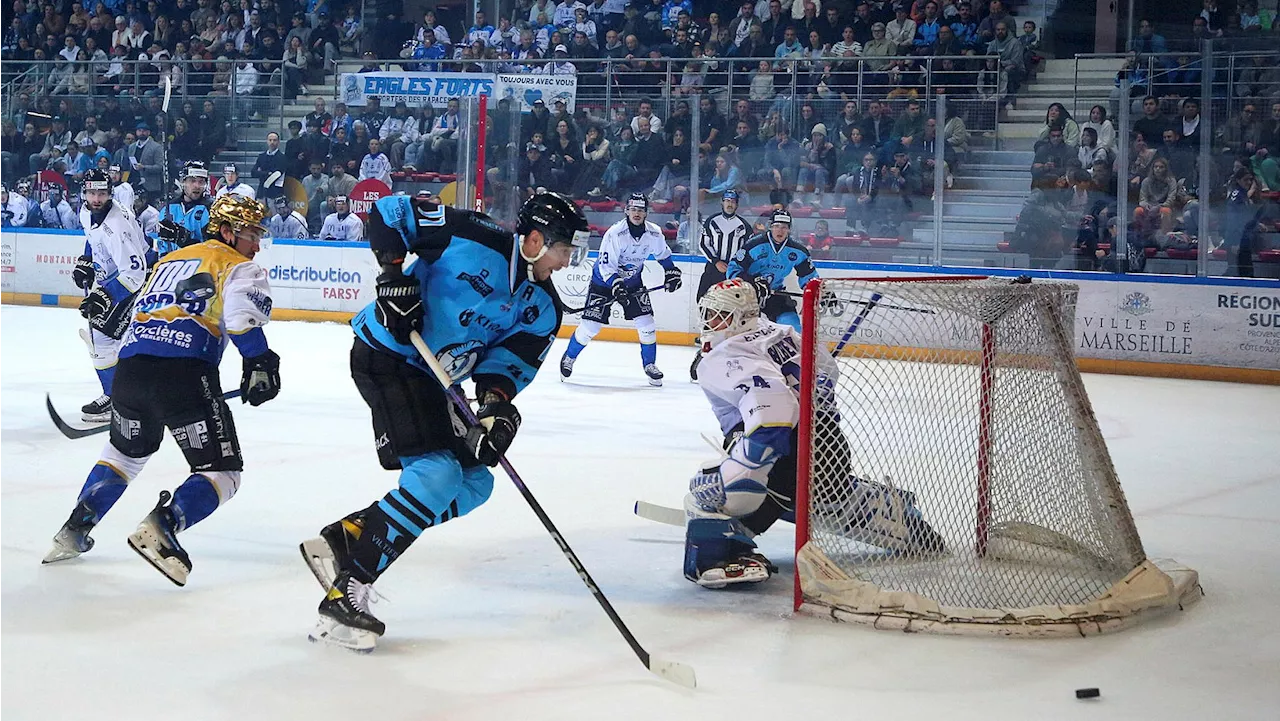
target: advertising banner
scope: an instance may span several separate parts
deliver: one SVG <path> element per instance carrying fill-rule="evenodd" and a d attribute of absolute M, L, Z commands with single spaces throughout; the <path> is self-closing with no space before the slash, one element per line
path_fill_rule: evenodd
<path fill-rule="evenodd" d="M 6 232 L 0 234 L 3 246 L 3 290 L 9 292 L 70 295 L 82 295 L 83 291 L 79 290 L 72 281 L 71 276 L 76 259 L 84 253 L 85 243 L 83 234 L 60 232 Z"/>
<path fill-rule="evenodd" d="M 373 204 L 379 199 L 391 194 L 391 188 L 384 182 L 376 178 L 368 178 L 358 182 L 353 188 L 349 197 L 350 209 L 363 220 L 367 220 L 367 215 Z"/>
<path fill-rule="evenodd" d="M 484 95 L 495 96 L 495 76 L 488 73 L 425 72 L 373 72 L 369 73 L 344 73 L 340 86 L 340 100 L 350 106 L 365 106 L 368 98 L 374 96 L 379 98 L 384 108 L 389 108 L 402 101 L 412 108 L 432 105 L 438 108 L 446 108 L 449 99 Z"/>
<path fill-rule="evenodd" d="M 512 98 L 519 101 L 521 105 L 521 112 L 531 112 L 533 103 L 540 99 L 544 101 L 549 110 L 553 109 L 555 100 L 565 100 L 568 112 L 574 112 L 577 86 L 577 75 L 511 74 L 502 73 L 497 76 L 496 90 L 498 99 Z"/>
<path fill-rule="evenodd" d="M 256 256 L 254 261 L 267 272 L 275 306 L 281 308 L 347 312 L 356 313 L 371 301 L 378 271 L 374 257 L 366 244 L 357 242 L 329 241 L 276 241 Z"/>

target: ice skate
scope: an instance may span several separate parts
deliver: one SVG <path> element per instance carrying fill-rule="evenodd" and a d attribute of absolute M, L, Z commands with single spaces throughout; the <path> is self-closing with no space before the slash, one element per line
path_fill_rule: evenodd
<path fill-rule="evenodd" d="M 94 540 L 88 535 L 94 527 L 93 514 L 82 502 L 76 508 L 53 539 L 53 546 L 43 559 L 41 564 L 48 564 L 77 557 L 93 548 Z"/>
<path fill-rule="evenodd" d="M 172 495 L 167 491 L 162 491 L 156 508 L 141 521 L 136 531 L 127 538 L 129 546 L 176 585 L 184 587 L 192 566 L 187 553 L 181 546 L 176 537 L 176 522 L 168 505 Z"/>
<path fill-rule="evenodd" d="M 664 375 L 653 362 L 644 366 L 644 372 L 648 378 L 650 386 L 661 387 Z"/>
<path fill-rule="evenodd" d="M 332 588 L 335 580 L 346 562 L 346 532 L 343 526 L 347 519 L 325 526 L 318 537 L 302 542 L 299 546 L 300 552 L 317 580 L 326 591 Z"/>
<path fill-rule="evenodd" d="M 560 359 L 560 372 L 561 380 L 567 379 L 572 375 L 574 363 L 575 363 L 576 359 L 566 354 Z"/>
<path fill-rule="evenodd" d="M 112 401 L 109 395 L 103 394 L 93 401 L 84 405 L 81 409 L 82 413 L 81 420 L 87 423 L 101 423 L 110 421 L 112 409 Z"/>
<path fill-rule="evenodd" d="M 371 584 L 365 584 L 353 578 L 347 573 L 342 573 L 337 576 L 318 609 L 319 615 L 315 628 L 308 634 L 311 642 L 323 642 L 363 653 L 371 652 L 376 646 L 377 638 L 385 633 L 385 624 L 371 614 L 369 608 L 376 596 Z"/>
<path fill-rule="evenodd" d="M 718 563 L 700 572 L 696 580 L 699 586 L 711 589 L 719 589 L 734 584 L 763 582 L 778 570 L 763 554 L 754 553 Z"/>

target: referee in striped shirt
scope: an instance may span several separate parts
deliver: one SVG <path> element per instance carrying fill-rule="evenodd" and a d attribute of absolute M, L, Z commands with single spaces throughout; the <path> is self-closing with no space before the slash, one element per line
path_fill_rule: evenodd
<path fill-rule="evenodd" d="M 710 216 L 704 222 L 699 247 L 707 262 L 703 270 L 695 298 L 699 301 L 713 285 L 726 279 L 727 264 L 743 245 L 752 232 L 751 224 L 737 214 L 739 195 L 738 190 L 730 189 L 725 192 L 721 201 L 722 212 Z M 700 349 L 690 368 L 691 380 L 697 381 L 697 368 L 701 358 Z"/>

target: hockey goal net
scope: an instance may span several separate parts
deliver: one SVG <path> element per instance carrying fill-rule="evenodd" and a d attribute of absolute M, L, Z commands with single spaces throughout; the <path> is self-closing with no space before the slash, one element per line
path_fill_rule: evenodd
<path fill-rule="evenodd" d="M 827 279 L 811 281 L 804 294 L 795 607 L 885 627 L 932 632 L 1019 635 L 1093 634 L 1124 627 L 1134 619 L 1199 598 L 1198 574 L 1173 563 L 1148 561 L 1074 360 L 1072 336 L 1078 287 L 1066 283 L 932 277 L 867 280 Z"/>

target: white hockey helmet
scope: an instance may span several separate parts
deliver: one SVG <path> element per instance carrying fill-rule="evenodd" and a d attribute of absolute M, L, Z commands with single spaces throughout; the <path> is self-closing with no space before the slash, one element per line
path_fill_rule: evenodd
<path fill-rule="evenodd" d="M 710 288 L 699 302 L 698 306 L 702 321 L 701 341 L 704 353 L 710 351 L 716 344 L 734 336 L 756 329 L 760 313 L 759 303 L 754 286 L 740 279 L 720 281 Z"/>

